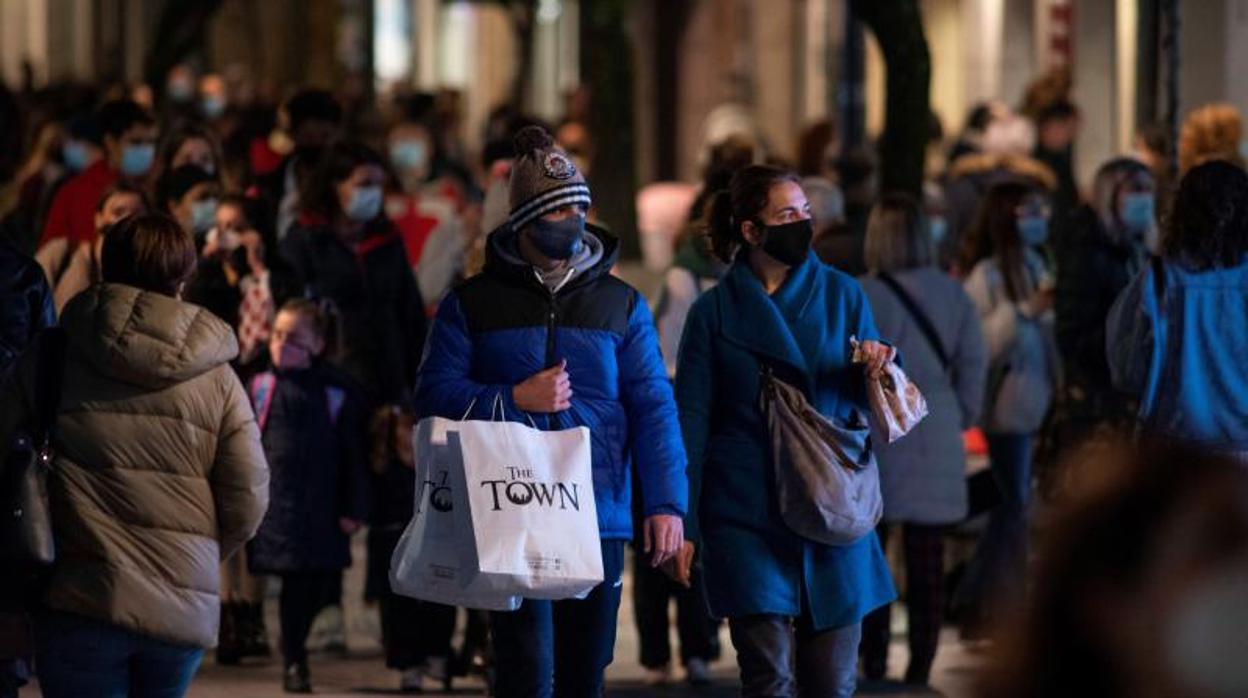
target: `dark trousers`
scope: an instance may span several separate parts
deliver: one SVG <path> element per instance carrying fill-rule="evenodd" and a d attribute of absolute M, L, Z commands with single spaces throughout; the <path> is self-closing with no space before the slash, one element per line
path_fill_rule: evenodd
<path fill-rule="evenodd" d="M 111 624 L 68 613 L 48 612 L 40 616 L 37 625 L 36 667 L 42 695 L 48 698 L 80 698 L 84 696 L 103 698 L 181 698 L 186 693 L 203 657 L 202 648 L 174 644 L 143 635 Z"/>
<path fill-rule="evenodd" d="M 496 683 L 494 695 L 500 698 L 594 698 L 603 694 L 605 669 L 612 663 L 616 633 L 618 609 L 621 597 L 624 541 L 602 541 L 604 582 L 594 588 L 584 600 L 544 601 L 526 599 L 516 612 L 492 612 L 491 619 L 496 666 Z"/>
<path fill-rule="evenodd" d="M 959 591 L 957 605 L 967 613 L 967 623 L 981 627 L 989 621 L 995 608 L 1019 604 L 1023 598 L 1028 544 L 1027 514 L 1031 497 L 1033 437 L 1029 435 L 1007 434 L 987 434 L 991 472 L 1000 492 L 1000 501 L 989 514 L 989 523 L 968 566 L 966 577 Z"/>
<path fill-rule="evenodd" d="M 640 662 L 644 667 L 654 669 L 669 665 L 672 657 L 669 636 L 669 603 L 674 597 L 677 608 L 677 625 L 682 663 L 687 664 L 692 659 L 710 661 L 716 657 L 717 624 L 709 615 L 699 571 L 695 569 L 690 589 L 686 589 L 672 580 L 662 571 L 651 566 L 645 555 L 638 553 L 634 558 L 633 599 L 640 649 Z"/>
<path fill-rule="evenodd" d="M 306 642 L 311 626 L 316 616 L 341 579 L 341 571 L 333 571 L 285 573 L 280 576 L 282 581 L 279 602 L 279 612 L 282 652 L 285 665 L 306 662 L 307 656 Z"/>
<path fill-rule="evenodd" d="M 451 641 L 456 621 L 456 607 L 426 602 L 398 595 L 388 591 L 380 596 L 379 603 L 382 637 L 386 655 L 386 666 L 392 669 L 403 670 L 418 667 L 429 657 L 449 657 L 451 653 Z"/>
<path fill-rule="evenodd" d="M 926 686 L 937 650 L 943 618 L 944 588 L 944 527 L 906 523 L 901 526 L 906 577 L 906 604 L 908 613 L 910 662 L 905 677 L 907 683 Z M 882 679 L 885 674 L 891 634 L 891 605 L 886 605 L 869 614 L 863 621 L 862 649 L 866 678 L 873 680 Z M 890 527 L 882 524 L 878 530 L 882 546 L 886 546 Z"/>
<path fill-rule="evenodd" d="M 856 624 L 842 628 L 814 631 L 807 617 L 795 618 L 773 615 L 756 615 L 729 619 L 729 627 L 739 664 L 743 698 L 850 698 L 856 689 L 859 644 L 861 636 L 861 626 Z"/>

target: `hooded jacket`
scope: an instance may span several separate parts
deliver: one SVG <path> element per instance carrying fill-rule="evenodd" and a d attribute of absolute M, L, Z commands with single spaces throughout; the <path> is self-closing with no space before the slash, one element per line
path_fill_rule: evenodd
<path fill-rule="evenodd" d="M 501 397 L 507 420 L 527 423 L 530 416 L 541 430 L 556 430 L 585 426 L 591 431 L 593 479 L 601 538 L 627 541 L 632 537 L 631 474 L 635 463 L 643 490 L 644 514 L 684 515 L 687 501 L 686 460 L 671 386 L 662 361 L 650 312 L 639 292 L 609 273 L 618 258 L 619 241 L 601 228 L 588 225 L 584 249 L 561 279 L 542 278 L 516 252 L 517 233 L 505 224 L 489 236 L 485 271 L 458 286 L 440 304 L 417 381 L 417 406 L 421 417 L 491 419 L 491 406 Z M 512 401 L 512 387 L 565 359 L 574 393 L 570 410 L 552 415 L 524 415 Z"/>
<path fill-rule="evenodd" d="M 216 644 L 219 613 L 219 564 L 252 536 L 267 506 L 268 471 L 251 405 L 229 362 L 239 351 L 231 328 L 200 307 L 124 285 L 106 284 L 90 288 L 69 303 L 62 318 L 68 341 L 61 403 L 52 444 L 55 456 L 48 487 L 58 556 L 44 601 L 50 608 L 99 620 L 164 641 L 207 648 Z M 14 380 L 5 387 L 0 436 L 6 438 L 28 418 L 34 391 L 35 351 L 20 358 Z"/>

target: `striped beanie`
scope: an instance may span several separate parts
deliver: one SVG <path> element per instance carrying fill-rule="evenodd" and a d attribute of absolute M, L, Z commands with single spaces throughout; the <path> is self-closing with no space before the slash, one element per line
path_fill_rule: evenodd
<path fill-rule="evenodd" d="M 580 204 L 587 208 L 591 205 L 590 190 L 583 175 L 545 129 L 535 125 L 522 128 L 514 138 L 516 156 L 511 169 L 509 198 L 510 210 L 508 221 L 512 229 L 519 230 L 543 215 L 568 205 Z"/>

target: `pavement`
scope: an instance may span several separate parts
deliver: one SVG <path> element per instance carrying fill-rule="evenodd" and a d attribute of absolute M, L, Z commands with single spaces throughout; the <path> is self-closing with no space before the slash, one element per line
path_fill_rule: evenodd
<path fill-rule="evenodd" d="M 363 565 L 358 563 L 346 576 L 344 599 L 349 651 L 343 656 L 322 652 L 313 654 L 309 662 L 316 695 L 328 698 L 375 695 L 398 695 L 398 673 L 386 669 L 378 637 L 376 613 L 362 603 Z M 712 666 L 714 685 L 697 689 L 681 683 L 655 689 L 643 685 L 644 670 L 638 662 L 638 649 L 631 600 L 631 578 L 626 574 L 614 663 L 608 671 L 608 698 L 655 696 L 666 698 L 725 698 L 739 694 L 735 658 L 725 627 L 720 641 L 725 656 Z M 235 667 L 218 666 L 209 652 L 188 694 L 190 698 L 267 698 L 287 695 L 282 692 L 280 660 L 249 660 Z M 960 645 L 953 630 L 945 630 L 932 677 L 933 692 L 908 691 L 897 685 L 860 687 L 859 696 L 942 696 L 957 698 L 972 696 L 970 687 L 983 658 Z M 893 645 L 890 652 L 890 673 L 900 678 L 905 666 L 904 613 L 896 612 Z M 451 694 L 430 690 L 423 695 L 442 696 L 486 696 L 484 683 L 477 677 L 457 681 Z M 266 604 L 270 638 L 277 643 L 277 599 L 271 598 Z M 355 560 L 364 561 L 363 536 L 356 536 Z M 40 696 L 37 686 L 22 691 L 22 698 Z"/>

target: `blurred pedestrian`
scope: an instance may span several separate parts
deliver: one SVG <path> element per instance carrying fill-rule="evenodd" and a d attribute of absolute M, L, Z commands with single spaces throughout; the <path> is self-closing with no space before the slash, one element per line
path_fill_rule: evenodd
<path fill-rule="evenodd" d="M 424 341 L 426 325 L 423 302 L 402 241 L 383 209 L 386 173 L 381 155 L 366 146 L 349 141 L 332 144 L 301 196 L 302 214 L 281 245 L 281 254 L 294 277 L 293 287 L 306 296 L 331 302 L 340 322 L 340 345 L 335 356 L 329 357 L 364 387 L 369 402 L 376 406 L 402 403 L 410 393 Z"/>
<path fill-rule="evenodd" d="M 285 104 L 283 109 L 287 132 L 293 143 L 293 150 L 274 171 L 259 178 L 258 184 L 272 213 L 276 241 L 282 241 L 299 217 L 302 205 L 300 197 L 311 175 L 317 168 L 329 144 L 341 136 L 343 110 L 330 92 L 316 89 L 304 89 L 292 96 Z"/>
<path fill-rule="evenodd" d="M 1152 174 L 1145 165 L 1131 158 L 1117 158 L 1100 167 L 1093 181 L 1093 201 L 1077 210 L 1069 233 L 1055 247 L 1056 258 L 1055 335 L 1063 366 L 1063 383 L 1056 399 L 1054 417 L 1046 429 L 1046 441 L 1052 441 L 1047 460 L 1055 461 L 1059 450 L 1071 448 L 1085 439 L 1130 427 L 1135 417 L 1134 399 L 1114 389 L 1106 356 L 1106 320 L 1113 302 L 1147 264 L 1150 249 L 1157 249 L 1156 192 Z"/>
<path fill-rule="evenodd" d="M 1020 601 L 1024 590 L 1034 442 L 1048 410 L 1057 379 L 1057 359 L 1052 337 L 1054 295 L 1052 279 L 1038 248 L 1046 242 L 1050 213 L 1045 192 L 1025 180 L 1008 180 L 991 186 L 984 199 L 978 221 L 967 240 L 962 268 L 971 270 L 964 285 L 982 321 L 988 356 L 988 378 L 982 424 L 988 444 L 990 466 L 1002 498 L 993 511 L 957 597 L 965 638 L 978 638 L 996 613 Z"/>
<path fill-rule="evenodd" d="M 247 394 L 228 364 L 238 350 L 230 327 L 178 297 L 194 268 L 196 256 L 191 236 L 165 215 L 127 217 L 108 232 L 101 252 L 103 283 L 74 298 L 61 317 L 68 341 L 60 410 L 52 441 L 54 461 L 48 477 L 57 561 L 43 598 L 46 608 L 37 621 L 37 661 L 42 695 L 54 698 L 89 695 L 184 695 L 204 654 L 217 641 L 219 560 L 230 557 L 255 531 L 268 501 L 268 472 Z M 3 400 L 0 433 L 5 443 L 31 413 L 37 349 L 24 354 Z"/>
<path fill-rule="evenodd" d="M 1169 226 L 1161 243 L 1161 256 L 1132 280 L 1110 309 L 1106 332 L 1108 363 L 1114 386 L 1139 399 L 1138 424 L 1150 435 L 1196 443 L 1241 454 L 1248 450 L 1248 368 L 1240 355 L 1248 339 L 1248 171 L 1230 162 L 1214 160 L 1192 168 L 1181 180 Z"/>
<path fill-rule="evenodd" d="M 851 337 L 862 340 L 872 371 L 879 371 L 895 354 L 879 341 L 870 306 L 857 281 L 820 263 L 809 246 L 813 235 L 809 205 L 794 173 L 768 166 L 749 166 L 735 174 L 730 189 L 716 194 L 709 211 L 709 229 L 715 254 L 731 267 L 721 283 L 700 297 L 689 313 L 676 374 L 677 397 L 689 462 L 690 493 L 689 536 L 702 565 L 712 615 L 727 618 L 742 675 L 744 696 L 794 696 L 799 686 L 805 695 L 850 696 L 855 692 L 862 617 L 896 597 L 877 536 L 869 535 L 850 545 L 836 547 L 809 541 L 788 528 L 779 515 L 768 431 L 759 403 L 761 369 L 771 367 L 784 379 L 805 387 L 816 409 L 829 418 L 848 420 L 855 409 L 867 414 L 864 367 L 851 365 Z M 689 551 L 681 556 L 678 576 L 687 581 L 692 568 Z"/>
<path fill-rule="evenodd" d="M 145 190 L 123 181 L 118 181 L 104 193 L 97 207 L 95 223 L 97 230 L 95 241 L 80 243 L 55 286 L 54 297 L 57 311 L 61 312 L 71 299 L 91 286 L 103 282 L 100 261 L 104 238 L 109 228 L 121 220 L 134 215 L 148 213 L 150 209 Z"/>
<path fill-rule="evenodd" d="M 1180 133 L 1178 147 L 1180 175 L 1209 160 L 1226 160 L 1241 167 L 1245 167 L 1245 154 L 1241 149 L 1245 134 L 1242 114 L 1234 105 L 1224 103 L 1207 105 L 1192 111 L 1184 122 Z"/>
<path fill-rule="evenodd" d="M 368 506 L 366 415 L 349 382 L 321 359 L 332 336 L 327 316 L 315 302 L 302 299 L 288 301 L 277 314 L 269 347 L 272 370 L 253 377 L 250 390 L 272 475 L 270 483 L 270 508 L 248 548 L 248 562 L 252 574 L 275 574 L 281 579 L 280 616 L 284 691 L 296 693 L 311 693 L 306 643 L 314 618 L 321 609 L 328 590 L 351 563 L 350 538 L 364 524 Z"/>
<path fill-rule="evenodd" d="M 986 363 L 983 335 L 975 306 L 957 281 L 935 267 L 935 244 L 917 201 L 907 195 L 889 194 L 878 203 L 869 223 L 865 249 L 869 275 L 860 279 L 881 334 L 892 339 L 905 359 L 907 376 L 920 388 L 927 402 L 930 415 L 902 440 L 890 444 L 882 434 L 874 438 L 885 510 L 880 532 L 882 546 L 897 528 L 901 529 L 904 553 L 910 658 L 904 683 L 921 687 L 928 684 L 944 618 L 944 535 L 949 527 L 967 518 L 966 458 L 961 433 L 975 424 L 982 406 Z M 864 674 L 868 680 L 884 679 L 892 632 L 890 605 L 869 613 L 863 623 Z"/>
<path fill-rule="evenodd" d="M 156 204 L 164 211 L 176 219 L 183 228 L 192 234 L 198 247 L 202 248 L 205 243 L 207 234 L 215 224 L 217 207 L 221 191 L 220 179 L 207 170 L 196 164 L 187 164 L 166 173 L 156 182 L 155 193 Z"/>
<path fill-rule="evenodd" d="M 1000 628 L 1000 646 L 978 686 L 979 696 L 1149 698 L 1188 696 L 1235 698 L 1248 693 L 1244 633 L 1248 612 L 1248 478 L 1239 459 L 1203 452 L 1190 446 L 1146 440 L 1137 447 L 1104 448 L 1070 462 L 1076 483 L 1057 505 L 1038 554 L 1032 599 L 1025 615 Z"/>
<path fill-rule="evenodd" d="M 155 160 L 156 124 L 150 113 L 135 103 L 127 100 L 107 102 L 96 113 L 96 119 L 102 132 L 106 156 L 66 182 L 58 191 L 52 202 L 44 228 L 37 257 L 51 279 L 59 278 L 59 271 L 80 243 L 94 241 L 96 230 L 94 222 L 95 209 L 102 194 L 120 178 L 140 186 L 145 182 Z"/>

